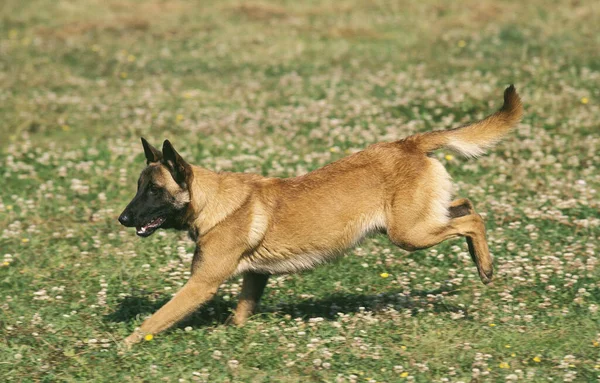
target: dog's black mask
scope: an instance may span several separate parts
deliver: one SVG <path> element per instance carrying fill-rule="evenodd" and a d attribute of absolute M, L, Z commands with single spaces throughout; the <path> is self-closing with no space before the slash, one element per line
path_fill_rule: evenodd
<path fill-rule="evenodd" d="M 119 222 L 126 227 L 136 227 L 137 236 L 147 237 L 154 233 L 158 228 L 184 229 L 184 219 L 189 203 L 189 194 L 185 180 L 189 166 L 181 158 L 173 148 L 168 140 L 164 142 L 162 153 L 150 145 L 142 138 L 143 144 L 148 166 L 142 172 L 139 178 L 137 192 L 135 196 L 119 217 Z"/>

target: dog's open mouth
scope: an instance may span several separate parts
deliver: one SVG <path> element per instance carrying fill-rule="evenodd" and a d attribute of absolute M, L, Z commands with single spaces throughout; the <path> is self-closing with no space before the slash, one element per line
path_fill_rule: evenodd
<path fill-rule="evenodd" d="M 165 222 L 165 218 L 161 217 L 157 217 L 152 220 L 148 223 L 142 226 L 136 227 L 136 233 L 138 236 L 145 237 L 149 236 Z"/>

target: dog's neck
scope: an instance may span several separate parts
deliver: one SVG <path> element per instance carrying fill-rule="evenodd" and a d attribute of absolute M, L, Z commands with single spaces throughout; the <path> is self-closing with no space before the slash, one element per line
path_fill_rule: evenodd
<path fill-rule="evenodd" d="M 190 201 L 186 220 L 188 224 L 190 235 L 196 241 L 211 229 L 223 221 L 246 202 L 252 190 L 251 183 L 263 177 L 242 173 L 217 173 L 198 166 L 191 166 L 192 171 L 188 182 L 190 194 Z"/>

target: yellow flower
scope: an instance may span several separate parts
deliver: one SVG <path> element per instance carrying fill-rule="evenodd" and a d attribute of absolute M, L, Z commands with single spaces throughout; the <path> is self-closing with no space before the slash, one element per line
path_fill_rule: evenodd
<path fill-rule="evenodd" d="M 380 274 L 380 277 L 384 278 L 388 278 L 389 276 L 390 275 L 386 272 L 384 272 Z"/>
<path fill-rule="evenodd" d="M 7 204 L 6 209 L 10 211 L 11 209 L 12 211 L 13 207 L 12 205 L 8 205 Z"/>
<path fill-rule="evenodd" d="M 595 365 L 594 368 L 598 370 L 600 370 L 600 365 Z"/>
<path fill-rule="evenodd" d="M 541 358 L 538 356 L 537 356 L 532 359 L 532 360 L 537 363 L 541 362 Z"/>
<path fill-rule="evenodd" d="M 124 79 L 128 77 L 128 76 L 127 72 L 121 72 L 120 75 L 120 77 Z"/>
<path fill-rule="evenodd" d="M 403 350 L 406 350 L 408 348 L 404 345 L 402 345 L 399 347 Z"/>
<path fill-rule="evenodd" d="M 459 40 L 457 44 L 458 47 L 462 48 L 466 46 L 467 44 L 465 40 Z"/>
<path fill-rule="evenodd" d="M 2 265 L 4 266 L 8 266 L 11 264 L 7 261 L 4 261 Z"/>
<path fill-rule="evenodd" d="M 489 325 L 490 327 L 494 327 L 497 325 L 494 323 L 490 323 Z"/>
<path fill-rule="evenodd" d="M 410 374 L 407 372 L 402 372 L 400 375 L 401 378 L 405 378 Z"/>
<path fill-rule="evenodd" d="M 450 161 L 454 159 L 454 156 L 449 154 L 447 154 L 446 156 L 445 154 L 445 159 L 448 161 Z"/>
<path fill-rule="evenodd" d="M 22 243 L 28 243 L 29 241 L 29 239 L 27 238 L 22 238 Z"/>
<path fill-rule="evenodd" d="M 152 334 L 149 334 L 145 335 L 144 339 L 147 341 L 149 341 L 153 340 L 153 336 Z"/>
<path fill-rule="evenodd" d="M 589 100 L 587 97 L 582 97 L 581 99 L 581 103 L 584 104 L 588 104 Z"/>
<path fill-rule="evenodd" d="M 597 341 L 595 341 L 592 343 L 593 347 L 599 347 L 600 345 L 600 343 Z"/>
<path fill-rule="evenodd" d="M 503 362 L 499 364 L 499 368 L 504 369 L 509 369 L 510 367 L 510 365 L 508 363 L 504 362 Z"/>
<path fill-rule="evenodd" d="M 130 54 L 129 56 L 128 54 L 127 61 L 129 62 L 133 62 L 137 59 L 136 58 L 135 56 Z"/>
<path fill-rule="evenodd" d="M 184 120 L 184 116 L 181 114 L 177 114 L 176 117 L 176 121 L 179 122 L 180 122 Z"/>
<path fill-rule="evenodd" d="M 68 132 L 70 130 L 70 126 L 66 124 L 62 124 L 64 125 L 61 125 L 61 129 L 66 132 Z"/>
<path fill-rule="evenodd" d="M 328 150 L 332 153 L 336 153 L 339 152 L 339 148 L 336 147 L 332 147 Z"/>
<path fill-rule="evenodd" d="M 511 356 L 514 357 L 517 355 L 515 353 L 511 353 Z"/>
<path fill-rule="evenodd" d="M 508 344 L 504 346 L 506 347 L 504 348 L 510 348 L 512 347 Z"/>

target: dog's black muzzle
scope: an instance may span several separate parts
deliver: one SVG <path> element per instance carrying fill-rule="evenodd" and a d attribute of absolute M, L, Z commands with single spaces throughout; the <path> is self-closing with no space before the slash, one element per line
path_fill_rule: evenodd
<path fill-rule="evenodd" d="M 118 219 L 121 224 L 126 227 L 134 227 L 133 218 L 131 213 L 126 210 L 119 216 L 119 218 Z"/>

